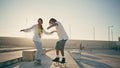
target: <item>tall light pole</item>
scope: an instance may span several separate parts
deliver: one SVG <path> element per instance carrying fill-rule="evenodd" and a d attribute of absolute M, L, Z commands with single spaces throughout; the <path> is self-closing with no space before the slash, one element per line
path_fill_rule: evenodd
<path fill-rule="evenodd" d="M 25 27 L 26 27 L 28 23 L 28 18 L 26 16 L 26 20 Z"/>
<path fill-rule="evenodd" d="M 113 42 L 113 29 L 111 29 L 111 39 Z"/>
<path fill-rule="evenodd" d="M 112 35 L 113 35 L 111 31 L 111 34 L 110 33 L 111 28 L 113 28 L 113 24 L 112 26 L 108 26 L 108 45 L 110 48 L 110 35 Z"/>
<path fill-rule="evenodd" d="M 93 40 L 95 40 L 95 27 L 93 27 Z"/>
<path fill-rule="evenodd" d="M 71 24 L 69 24 L 69 37 L 70 35 L 69 40 L 70 40 L 69 44 L 71 47 Z"/>
<path fill-rule="evenodd" d="M 110 29 L 113 28 L 113 24 L 112 26 L 108 26 L 108 41 L 110 41 Z M 111 33 L 112 35 L 112 32 Z"/>
<path fill-rule="evenodd" d="M 28 18 L 26 17 L 25 25 L 24 28 L 26 28 L 28 23 Z M 25 37 L 27 37 L 27 33 L 25 33 Z"/>
<path fill-rule="evenodd" d="M 71 38 L 71 24 L 69 24 L 69 30 L 70 40 Z"/>

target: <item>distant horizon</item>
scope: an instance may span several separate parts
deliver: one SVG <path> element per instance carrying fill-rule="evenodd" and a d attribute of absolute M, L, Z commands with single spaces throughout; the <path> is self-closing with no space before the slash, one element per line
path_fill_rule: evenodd
<path fill-rule="evenodd" d="M 22 38 L 31 39 L 33 38 L 27 37 L 23 37 L 11 36 L 0 36 L 0 38 Z M 60 39 L 54 38 L 41 38 L 41 41 L 43 39 L 44 40 L 45 39 L 49 39 L 58 40 Z M 90 39 L 67 39 L 70 40 L 84 40 L 82 41 L 87 40 L 90 41 L 88 40 Z M 90 40 L 91 41 L 109 41 L 107 40 Z M 119 40 L 118 39 L 118 41 L 119 41 Z"/>

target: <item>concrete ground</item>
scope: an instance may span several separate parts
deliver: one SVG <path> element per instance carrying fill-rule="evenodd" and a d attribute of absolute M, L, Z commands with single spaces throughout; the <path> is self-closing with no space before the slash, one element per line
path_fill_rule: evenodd
<path fill-rule="evenodd" d="M 42 58 L 42 65 L 35 65 L 33 61 L 28 61 L 30 62 L 25 61 L 14 64 L 7 67 L 5 68 L 79 68 L 78 64 L 77 64 L 70 54 L 66 51 L 65 52 L 66 62 L 66 66 L 61 64 L 57 65 L 54 65 L 54 62 L 53 64 L 52 59 L 56 57 L 55 54 L 55 50 L 54 50 L 47 52 L 46 55 L 42 55 L 41 60 Z"/>
<path fill-rule="evenodd" d="M 13 59 L 15 59 L 21 57 L 22 57 L 22 51 L 14 51 L 16 52 L 12 52 L 0 53 L 0 63 L 3 62 Z"/>
<path fill-rule="evenodd" d="M 70 52 L 72 56 L 78 64 L 80 68 L 120 68 L 120 51 L 110 50 L 94 50 L 90 51 L 83 51 L 80 57 L 80 53 L 77 51 L 72 51 Z"/>
<path fill-rule="evenodd" d="M 54 58 L 55 58 L 55 51 L 48 51 L 45 56 L 44 54 L 42 57 L 42 66 L 41 66 L 37 65 L 39 66 L 34 65 L 34 62 L 33 61 L 29 62 L 21 62 L 11 65 L 8 67 L 5 68 L 120 68 L 120 51 L 110 50 L 86 50 L 82 51 L 81 56 L 79 52 L 80 51 L 75 51 L 75 50 L 73 51 L 69 50 L 69 54 L 66 50 L 65 54 L 67 59 L 67 64 L 69 64 L 65 67 L 61 66 L 58 67 L 54 66 L 51 60 Z M 73 63 L 76 61 L 77 63 L 77 65 Z M 75 66 L 79 65 L 79 67 L 75 67 Z M 19 56 L 17 54 L 13 54 L 15 55 Z M 73 61 L 74 58 L 75 61 Z M 72 59 L 72 62 L 71 60 Z"/>

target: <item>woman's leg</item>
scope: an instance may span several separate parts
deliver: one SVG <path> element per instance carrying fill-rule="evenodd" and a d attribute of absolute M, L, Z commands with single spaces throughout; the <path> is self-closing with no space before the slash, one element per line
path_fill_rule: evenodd
<path fill-rule="evenodd" d="M 36 47 L 37 50 L 35 54 L 35 60 L 41 60 L 42 49 L 42 45 L 41 42 L 37 41 L 34 41 L 34 43 Z"/>

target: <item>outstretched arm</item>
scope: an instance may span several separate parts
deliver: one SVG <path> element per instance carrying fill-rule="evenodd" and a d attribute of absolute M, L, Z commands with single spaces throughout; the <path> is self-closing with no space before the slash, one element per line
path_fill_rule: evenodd
<path fill-rule="evenodd" d="M 22 31 L 25 32 L 29 32 L 33 29 L 35 25 L 34 25 L 29 28 L 20 30 L 21 33 Z"/>
<path fill-rule="evenodd" d="M 52 32 L 48 32 L 43 29 L 43 33 L 48 35 L 52 34 Z"/>
<path fill-rule="evenodd" d="M 49 32 L 48 32 L 43 29 L 43 33 L 48 34 L 46 35 L 51 35 L 52 33 L 57 32 L 56 30 Z"/>
<path fill-rule="evenodd" d="M 58 25 L 59 24 L 55 23 L 54 24 L 48 27 L 47 29 L 50 29 L 51 27 L 58 26 Z"/>

